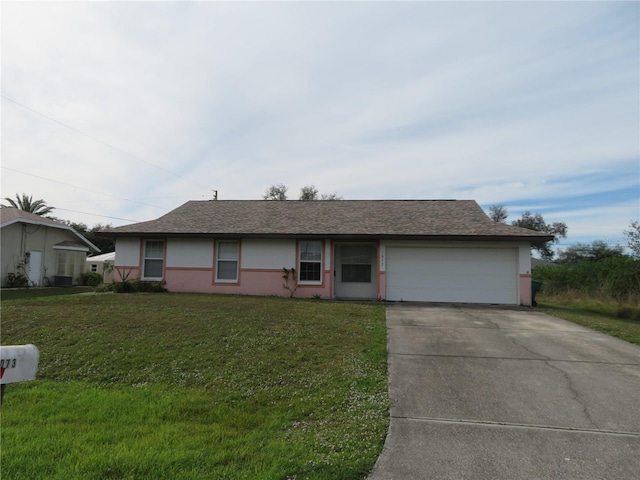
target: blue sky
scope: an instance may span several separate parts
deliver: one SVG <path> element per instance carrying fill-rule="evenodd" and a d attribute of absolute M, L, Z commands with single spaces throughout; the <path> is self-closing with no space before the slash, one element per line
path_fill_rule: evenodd
<path fill-rule="evenodd" d="M 513 221 L 525 210 L 542 213 L 547 221 L 565 221 L 570 231 L 562 246 L 601 239 L 613 244 L 625 242 L 622 233 L 640 214 L 640 2 L 350 2 L 346 3 L 100 2 L 2 3 L 2 146 L 1 197 L 24 192 L 46 200 L 59 217 L 92 225 L 107 222 L 117 225 L 156 218 L 188 200 L 209 199 L 216 189 L 220 199 L 259 199 L 270 184 L 285 183 L 294 199 L 303 185 L 314 184 L 321 193 L 336 193 L 348 199 L 475 199 L 486 209 L 493 204 L 506 205 Z"/>

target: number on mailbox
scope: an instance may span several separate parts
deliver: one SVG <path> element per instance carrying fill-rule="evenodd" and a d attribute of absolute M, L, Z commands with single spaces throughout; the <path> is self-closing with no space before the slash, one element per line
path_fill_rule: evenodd
<path fill-rule="evenodd" d="M 0 346 L 0 384 L 6 384 L 34 380 L 36 376 L 39 358 L 39 351 L 34 345 L 11 346 Z"/>

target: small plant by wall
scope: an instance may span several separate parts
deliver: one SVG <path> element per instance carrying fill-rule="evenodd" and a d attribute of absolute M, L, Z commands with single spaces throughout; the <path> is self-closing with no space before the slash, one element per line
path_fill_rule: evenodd
<path fill-rule="evenodd" d="M 128 279 L 132 272 L 132 268 L 124 268 L 116 267 L 116 270 L 120 279 L 119 281 L 114 281 L 112 285 L 112 290 L 117 293 L 131 293 L 135 292 L 134 287 Z"/>
<path fill-rule="evenodd" d="M 112 291 L 116 293 L 157 293 L 166 292 L 165 283 L 164 281 L 148 281 L 137 279 L 129 280 L 132 270 L 131 268 L 123 267 L 115 267 L 120 280 L 109 284 L 104 285 L 104 291 Z"/>
<path fill-rule="evenodd" d="M 24 275 L 20 273 L 13 273 L 11 272 L 7 274 L 7 288 L 29 288 L 29 283 L 28 278 Z"/>
<path fill-rule="evenodd" d="M 295 293 L 297 289 L 297 275 L 294 267 L 289 269 L 283 266 L 283 272 L 284 272 L 282 277 L 284 280 L 283 284 L 283 288 L 289 291 L 290 298 L 294 297 Z"/>

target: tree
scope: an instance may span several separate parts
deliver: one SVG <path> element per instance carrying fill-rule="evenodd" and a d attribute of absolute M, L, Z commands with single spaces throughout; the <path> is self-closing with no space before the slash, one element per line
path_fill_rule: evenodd
<path fill-rule="evenodd" d="M 332 201 L 341 200 L 345 199 L 341 196 L 338 196 L 337 193 L 332 193 L 334 194 L 322 194 L 320 198 L 320 200 L 327 201 Z"/>
<path fill-rule="evenodd" d="M 307 185 L 309 186 L 305 186 L 300 190 L 300 194 L 299 199 L 304 201 L 309 200 L 318 200 L 318 192 L 317 188 L 313 185 Z"/>
<path fill-rule="evenodd" d="M 278 185 L 273 185 L 268 188 L 263 196 L 263 200 L 287 200 L 286 193 L 288 189 L 284 184 L 280 184 Z"/>
<path fill-rule="evenodd" d="M 15 208 L 41 216 L 45 216 L 53 211 L 55 207 L 47 206 L 46 202 L 42 199 L 34 200 L 32 196 L 27 196 L 24 192 L 21 197 L 16 193 L 16 201 L 9 197 L 4 198 L 10 205 L 2 205 L 2 207 L 11 207 Z"/>
<path fill-rule="evenodd" d="M 337 195 L 337 193 L 329 194 L 323 194 L 319 195 L 317 188 L 313 185 L 309 185 L 303 187 L 300 192 L 299 200 L 324 200 L 322 201 L 331 200 L 341 200 L 344 198 Z"/>
<path fill-rule="evenodd" d="M 558 262 L 566 264 L 575 264 L 583 260 L 593 261 L 596 262 L 603 259 L 613 257 L 619 257 L 624 255 L 622 246 L 617 246 L 611 247 L 605 241 L 597 240 L 589 244 L 583 244 L 579 243 L 564 250 L 559 252 L 558 257 Z"/>
<path fill-rule="evenodd" d="M 495 222 L 505 224 L 508 217 L 508 212 L 506 208 L 502 205 L 496 205 L 491 206 L 489 210 L 489 217 Z"/>
<path fill-rule="evenodd" d="M 300 193 L 299 200 L 305 201 L 312 200 L 343 200 L 343 197 L 337 195 L 337 193 L 319 195 L 317 188 L 313 185 L 308 185 L 301 188 Z M 268 188 L 262 198 L 265 200 L 287 200 L 286 193 L 288 189 L 283 183 L 278 185 L 273 185 Z"/>
<path fill-rule="evenodd" d="M 101 253 L 115 252 L 115 239 L 109 237 L 109 238 L 97 235 L 97 232 L 107 229 L 112 228 L 112 224 L 102 224 L 98 223 L 89 229 L 86 224 L 66 221 L 62 221 L 71 227 L 100 249 Z"/>
<path fill-rule="evenodd" d="M 640 259 L 640 220 L 630 222 L 629 229 L 623 232 L 627 240 L 627 246 L 631 251 L 632 256 L 636 258 Z"/>
<path fill-rule="evenodd" d="M 558 243 L 560 238 L 566 238 L 568 229 L 567 225 L 562 222 L 555 222 L 551 224 L 546 223 L 542 215 L 538 213 L 532 214 L 528 211 L 523 213 L 521 218 L 512 222 L 512 225 L 544 233 L 553 236 L 553 243 Z M 554 252 L 548 243 L 543 243 L 545 244 L 531 246 L 540 254 L 542 259 L 551 261 L 554 256 Z"/>

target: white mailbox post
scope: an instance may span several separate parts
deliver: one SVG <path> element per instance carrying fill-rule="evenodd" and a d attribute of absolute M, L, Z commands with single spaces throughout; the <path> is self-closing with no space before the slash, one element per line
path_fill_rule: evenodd
<path fill-rule="evenodd" d="M 1 406 L 6 384 L 34 380 L 36 377 L 39 359 L 39 352 L 35 345 L 29 344 L 28 345 L 12 346 L 0 346 L 0 404 Z"/>

